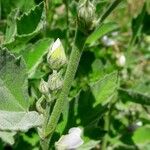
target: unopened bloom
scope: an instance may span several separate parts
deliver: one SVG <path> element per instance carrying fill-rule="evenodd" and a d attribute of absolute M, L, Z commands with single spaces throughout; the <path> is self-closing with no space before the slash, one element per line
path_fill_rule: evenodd
<path fill-rule="evenodd" d="M 115 56 L 117 57 L 116 64 L 120 67 L 121 67 L 125 66 L 126 60 L 126 58 L 124 54 L 119 54 Z"/>
<path fill-rule="evenodd" d="M 80 4 L 78 8 L 78 23 L 81 30 L 92 30 L 94 28 L 95 24 L 95 12 L 96 8 L 95 7 L 90 1 L 91 0 L 86 0 Z"/>
<path fill-rule="evenodd" d="M 64 49 L 62 44 L 59 38 L 52 44 L 52 45 L 49 50 L 47 57 L 47 61 L 52 69 L 54 70 L 58 70 L 59 69 L 65 64 L 66 64 L 67 61 Z"/>
<path fill-rule="evenodd" d="M 48 81 L 48 85 L 49 89 L 53 91 L 53 90 L 57 90 L 61 88 L 63 84 L 63 80 L 60 73 L 55 70 L 54 70 L 52 74 L 50 75 L 49 76 Z"/>
<path fill-rule="evenodd" d="M 39 89 L 42 94 L 48 94 L 49 92 L 48 84 L 49 83 L 45 82 L 42 78 L 39 86 Z"/>
<path fill-rule="evenodd" d="M 80 128 L 76 127 L 70 129 L 68 134 L 67 135 L 63 135 L 55 144 L 56 149 L 59 150 L 68 150 L 75 149 L 82 145 L 83 143 L 83 141 L 80 136 L 81 136 L 82 132 L 82 130 Z"/>

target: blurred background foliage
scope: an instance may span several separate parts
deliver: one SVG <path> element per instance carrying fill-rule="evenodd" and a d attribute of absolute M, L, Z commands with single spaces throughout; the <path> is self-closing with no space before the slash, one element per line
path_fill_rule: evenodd
<path fill-rule="evenodd" d="M 113 10 L 101 26 L 100 30 L 96 30 L 88 39 L 79 66 L 70 94 L 59 123 L 52 142 L 57 140 L 61 134 L 67 133 L 68 129 L 74 126 L 80 126 L 85 130 L 83 135 L 85 143 L 80 149 L 101 149 L 106 145 L 108 150 L 133 150 L 137 149 L 144 150 L 150 150 L 150 61 L 150 0 L 122 0 L 120 4 Z M 0 0 L 0 42 L 1 46 L 6 48 L 17 57 L 22 56 L 26 63 L 28 71 L 28 89 L 30 97 L 31 110 L 35 109 L 35 102 L 40 96 L 38 89 L 39 82 L 41 78 L 47 79 L 52 70 L 48 66 L 46 62 L 46 55 L 49 45 L 57 38 L 61 38 L 68 58 L 72 48 L 76 25 L 77 7 L 78 0 L 49 0 L 49 4 L 45 7 L 41 0 Z M 9 148 L 15 150 L 23 149 L 28 150 L 39 150 L 39 138 L 35 129 L 31 129 L 26 133 L 19 133 L 12 138 L 0 136 L 3 140 L 0 141 L 0 150 Z M 107 0 L 94 1 L 98 19 L 113 1 Z M 125 56 L 126 60 L 125 64 L 121 67 L 117 62 L 120 54 Z M 104 39 L 104 36 L 114 43 L 109 45 Z"/>

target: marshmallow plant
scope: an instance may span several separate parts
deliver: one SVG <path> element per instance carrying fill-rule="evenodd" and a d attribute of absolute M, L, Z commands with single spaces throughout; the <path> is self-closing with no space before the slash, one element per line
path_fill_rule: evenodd
<path fill-rule="evenodd" d="M 38 7 L 30 11 L 31 15 L 26 14 L 22 15 L 22 19 L 12 19 L 13 23 L 9 23 L 16 26 L 17 35 L 12 37 L 12 43 L 6 43 L 1 46 L 8 46 L 17 56 L 21 54 L 27 59 L 24 61 L 22 57 L 18 58 L 7 50 L 0 49 L 0 123 L 0 132 L 5 130 L 8 135 L 10 131 L 14 131 L 13 135 L 15 135 L 17 131 L 26 131 L 35 126 L 40 138 L 40 145 L 43 150 L 49 150 L 50 148 L 54 148 L 54 145 L 49 145 L 54 141 L 50 141 L 56 129 L 62 113 L 64 119 L 68 124 L 69 120 L 67 115 L 66 117 L 63 113 L 64 107 L 68 98 L 69 93 L 76 74 L 81 57 L 88 38 L 93 33 L 99 30 L 104 20 L 109 14 L 120 2 L 120 0 L 115 0 L 99 19 L 96 19 L 96 13 L 97 11 L 93 0 L 81 0 L 77 8 L 76 29 L 71 31 L 71 35 L 75 34 L 73 43 L 69 43 L 72 40 L 67 33 L 65 38 L 69 41 L 65 46 L 70 50 L 69 61 L 67 59 L 63 45 L 59 38 L 52 43 L 48 49 L 46 65 L 41 63 L 42 58 L 44 58 L 47 47 L 44 49 L 47 42 L 47 38 L 40 40 L 35 45 L 30 43 L 35 41 L 34 36 L 40 33 L 36 32 L 29 33 L 32 28 L 38 29 L 40 26 L 40 32 L 42 28 L 46 18 L 44 15 L 49 13 L 49 11 L 45 13 L 41 10 L 40 6 L 44 8 L 47 3 L 42 2 Z M 55 143 L 55 148 L 59 150 L 74 149 L 79 148 L 83 143 L 81 136 L 82 132 L 80 128 L 74 127 L 69 130 L 68 134 L 64 135 L 60 135 L 60 139 Z M 35 87 L 35 90 L 28 88 L 28 78 L 32 80 L 34 76 L 39 75 L 36 71 L 38 65 L 44 70 L 46 66 L 47 72 L 43 75 L 42 73 L 42 78 L 39 84 L 39 91 Z M 30 96 L 35 92 L 36 97 L 40 96 L 36 103 L 36 111 L 30 111 L 29 107 L 30 105 Z M 40 23 L 37 28 L 28 21 L 36 19 L 36 23 L 39 19 L 35 16 L 39 11 L 43 13 L 37 16 L 42 16 Z M 28 60 L 28 56 L 24 55 L 26 43 L 30 49 L 30 44 L 37 50 L 32 52 L 32 48 L 29 52 L 31 59 Z M 114 42 L 105 37 L 104 39 L 107 45 L 113 45 Z M 38 60 L 32 61 L 32 56 L 38 54 L 39 56 Z M 9 27 L 7 36 L 12 35 L 11 30 L 15 27 Z M 94 92 L 94 88 L 90 87 L 93 92 L 93 97 L 100 97 L 95 95 L 99 92 Z M 125 58 L 121 57 L 120 61 L 121 65 L 125 63 Z M 107 95 L 107 89 L 111 89 L 110 87 L 101 92 Z M 25 28 L 27 24 L 31 25 L 31 28 Z M 27 33 L 21 30 L 28 29 Z M 40 34 L 40 38 L 45 34 Z M 26 61 L 30 64 L 26 65 L 25 61 Z M 109 82 L 109 77 L 105 79 Z M 19 49 L 24 49 L 23 51 L 19 51 Z M 71 16 L 70 13 L 66 18 Z M 16 43 L 20 45 L 12 45 Z M 68 48 L 72 45 L 72 49 Z M 51 71 L 51 74 L 46 74 Z M 15 15 L 21 14 L 19 12 Z M 44 1 L 48 3 L 48 0 Z M 14 17 L 14 14 L 10 14 Z M 63 128 L 61 132 L 64 132 Z"/>
<path fill-rule="evenodd" d="M 90 35 L 96 28 L 95 26 L 97 25 L 100 20 L 96 21 L 96 17 L 95 13 L 96 9 L 94 4 L 89 0 L 86 0 L 82 1 L 82 0 L 79 2 L 76 28 L 74 41 L 68 63 L 66 58 L 65 51 L 61 42 L 59 38 L 50 46 L 49 51 L 47 55 L 47 61 L 49 65 L 49 66 L 53 71 L 53 72 L 49 77 L 48 81 L 48 85 L 50 92 L 50 100 L 48 97 L 49 100 L 45 100 L 47 105 L 46 108 L 44 115 L 45 113 L 45 120 L 43 125 L 41 129 L 39 129 L 39 133 L 41 138 L 41 145 L 43 150 L 48 150 L 49 148 L 49 144 L 53 134 L 55 132 L 60 116 L 61 115 L 71 88 L 71 83 L 73 82 L 79 63 L 84 47 L 86 43 L 87 39 Z M 81 131 L 79 128 L 72 128 L 74 129 L 70 129 L 68 134 L 64 136 L 61 137 L 59 141 L 55 143 L 55 145 L 58 150 L 67 149 L 75 149 L 79 147 L 83 142 L 81 138 L 80 139 Z M 64 78 L 60 75 L 60 72 L 63 67 L 67 62 L 67 67 Z M 106 12 L 106 16 L 104 13 L 101 24 L 103 22 L 105 18 L 109 13 L 110 12 Z M 58 92 L 58 97 L 53 98 L 54 93 L 55 93 Z M 55 100 L 55 103 L 53 108 L 51 111 L 51 105 Z M 117 1 L 116 5 L 118 5 L 120 2 Z M 42 100 L 40 100 L 40 104 L 42 104 Z M 101 27 L 100 23 L 98 27 L 98 28 Z"/>

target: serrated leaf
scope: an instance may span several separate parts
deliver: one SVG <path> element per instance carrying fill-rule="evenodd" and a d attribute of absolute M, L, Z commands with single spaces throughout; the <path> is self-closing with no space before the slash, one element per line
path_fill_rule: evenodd
<path fill-rule="evenodd" d="M 44 3 L 40 3 L 40 4 L 35 7 L 35 8 L 30 10 L 28 13 L 24 13 L 19 19 L 18 17 L 16 21 L 17 23 L 17 32 L 18 36 L 25 36 L 34 32 L 35 32 L 39 25 L 40 26 L 42 25 L 40 24 L 39 24 L 43 16 L 41 15 L 43 15 Z"/>
<path fill-rule="evenodd" d="M 144 105 L 150 105 L 150 96 L 148 94 L 144 94 L 140 92 L 130 89 L 126 89 L 120 88 L 119 90 L 119 94 L 123 101 L 130 101 Z"/>
<path fill-rule="evenodd" d="M 44 4 L 43 2 L 41 3 L 32 9 L 27 13 L 24 13 L 21 17 L 17 18 L 15 23 L 13 25 L 15 24 L 16 31 L 15 36 L 13 33 L 12 37 L 9 37 L 9 42 L 8 40 L 4 41 L 4 45 L 8 48 L 15 51 L 17 49 L 18 51 L 18 46 L 19 48 L 21 44 L 25 44 L 26 43 L 36 35 L 42 30 L 45 24 L 45 17 Z M 8 33 L 6 34 L 10 35 L 10 33 Z M 5 38 L 8 39 L 8 37 Z"/>
<path fill-rule="evenodd" d="M 13 145 L 15 141 L 14 140 L 14 136 L 16 133 L 17 132 L 12 132 L 0 131 L 0 137 L 2 140 L 10 145 Z"/>
<path fill-rule="evenodd" d="M 37 67 L 42 61 L 43 56 L 46 54 L 51 43 L 51 39 L 47 38 L 45 38 L 38 41 L 38 42 L 33 45 L 29 45 L 26 49 L 21 52 L 21 54 L 23 57 L 27 65 L 28 73 L 30 78 L 32 75 L 33 73 L 34 75 L 35 70 Z"/>
<path fill-rule="evenodd" d="M 27 80 L 26 67 L 24 62 L 21 58 L 17 60 L 16 60 L 14 56 L 10 54 L 5 50 L 0 50 L 0 96 L 0 110 L 13 111 L 27 111 L 29 107 L 28 95 L 27 90 Z"/>
<path fill-rule="evenodd" d="M 117 72 L 113 72 L 113 73 L 107 75 L 103 78 L 96 82 L 91 84 L 90 85 L 91 90 L 96 101 L 94 105 L 96 106 L 97 104 L 105 102 L 103 103 L 106 103 L 110 97 L 110 100 L 115 91 L 118 85 L 117 82 Z"/>
<path fill-rule="evenodd" d="M 15 36 L 17 31 L 16 22 L 16 18 L 17 18 L 19 14 L 19 10 L 18 9 L 14 9 L 9 15 L 7 21 L 7 26 L 5 36 L 5 42 L 7 43 L 11 42 L 12 38 L 14 38 L 14 36 Z"/>
<path fill-rule="evenodd" d="M 102 37 L 103 36 L 108 33 L 112 31 L 117 29 L 118 27 L 115 23 L 109 22 L 110 23 L 105 23 L 98 27 L 88 38 L 86 42 L 88 44 L 92 44 Z"/>
<path fill-rule="evenodd" d="M 41 125 L 42 121 L 42 117 L 38 113 L 34 111 L 30 112 L 28 111 L 29 107 L 29 98 L 27 90 L 28 90 L 27 85 L 27 78 L 26 67 L 24 62 L 23 59 L 16 59 L 14 55 L 10 54 L 6 49 L 0 49 L 0 130 L 4 130 L 4 131 L 8 130 L 12 130 L 17 131 L 17 130 L 22 131 L 26 131 L 30 128 L 35 127 Z"/>
<path fill-rule="evenodd" d="M 0 111 L 0 121 L 1 119 L 0 125 L 0 129 L 3 130 L 8 131 L 6 130 L 17 131 L 26 131 L 31 128 L 34 127 L 40 126 L 42 122 L 42 116 L 38 116 L 40 115 L 38 113 L 34 111 L 26 112 L 14 112 L 4 111 Z"/>

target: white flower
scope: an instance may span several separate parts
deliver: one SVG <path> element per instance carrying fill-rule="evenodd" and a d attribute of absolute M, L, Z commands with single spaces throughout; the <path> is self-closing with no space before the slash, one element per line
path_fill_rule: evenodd
<path fill-rule="evenodd" d="M 47 56 L 47 61 L 52 69 L 54 70 L 58 70 L 59 69 L 65 64 L 66 64 L 67 59 L 66 58 L 65 52 L 62 44 L 59 38 L 52 44 L 52 45 L 49 50 L 49 52 Z"/>
<path fill-rule="evenodd" d="M 83 141 L 80 136 L 81 136 L 82 132 L 82 130 L 78 127 L 73 127 L 75 128 L 71 128 L 68 133 L 67 135 L 63 135 L 55 144 L 56 149 L 59 150 L 68 150 L 75 149 L 82 145 L 83 143 Z"/>
<path fill-rule="evenodd" d="M 102 43 L 106 46 L 111 46 L 116 45 L 116 41 L 112 39 L 105 35 L 105 36 L 102 37 Z"/>
<path fill-rule="evenodd" d="M 141 127 L 143 125 L 142 121 L 138 121 L 137 123 L 136 121 L 136 125 L 139 127 Z"/>
<path fill-rule="evenodd" d="M 120 54 L 116 55 L 117 59 L 116 63 L 119 67 L 123 67 L 124 66 L 126 62 L 126 58 L 124 54 Z"/>

